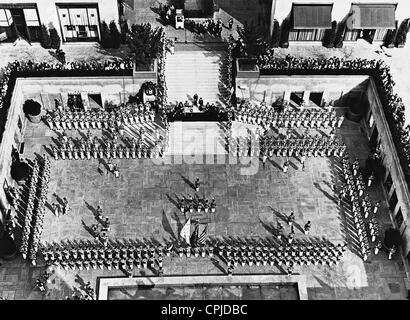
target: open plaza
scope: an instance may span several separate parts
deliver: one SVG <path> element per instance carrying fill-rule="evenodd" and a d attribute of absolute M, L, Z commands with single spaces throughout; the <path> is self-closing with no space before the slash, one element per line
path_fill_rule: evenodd
<path fill-rule="evenodd" d="M 355 23 L 345 31 L 343 48 L 325 48 L 318 44 L 301 44 L 305 36 L 319 42 L 321 32 L 309 30 L 330 30 L 331 19 L 343 20 L 344 14 L 323 13 L 314 26 L 303 26 L 297 15 L 313 13 L 315 4 L 293 5 L 291 1 L 260 1 L 251 9 L 240 1 L 214 1 L 210 8 L 205 1 L 185 1 L 185 29 L 177 29 L 178 17 L 172 2 L 132 1 L 83 3 L 76 1 L 48 5 L 58 14 L 43 5 L 0 3 L 8 24 L 1 32 L 7 33 L 10 44 L 0 44 L 0 53 L 5 52 L 1 97 L 2 112 L 0 177 L 3 184 L 0 196 L 2 214 L 0 282 L 0 298 L 10 300 L 42 299 L 151 300 L 332 300 L 349 299 L 408 300 L 409 284 L 410 231 L 406 227 L 410 212 L 409 171 L 404 140 L 399 139 L 405 126 L 397 116 L 410 97 L 392 95 L 395 79 L 399 94 L 407 92 L 404 61 L 392 62 L 410 47 L 385 49 L 392 57 L 375 54 L 372 45 L 360 41 L 381 43 L 408 17 L 394 16 L 392 4 L 378 3 L 373 10 L 385 13 L 386 26 L 365 16 L 370 4 L 363 4 L 362 19 L 378 24 L 376 34 Z M 39 25 L 47 11 L 58 31 L 66 59 L 35 44 L 37 32 L 27 21 L 35 8 Z M 260 33 L 247 27 L 244 20 L 248 9 L 250 21 L 272 39 L 273 21 L 286 20 L 289 12 L 294 26 L 288 34 L 289 47 L 251 41 L 249 37 Z M 129 22 L 129 34 L 118 48 L 103 48 L 87 42 L 103 41 L 103 21 L 119 20 L 119 33 L 125 17 Z M 222 32 L 204 31 L 195 24 L 209 23 L 223 21 Z M 26 36 L 18 26 L 18 8 L 26 16 Z M 144 45 L 155 55 L 143 62 Z M 359 29 L 366 35 L 353 45 L 352 41 Z M 141 23 L 149 23 L 150 28 L 137 28 Z M 137 39 L 149 39 L 142 45 Z M 70 17 L 71 28 L 64 21 Z"/>

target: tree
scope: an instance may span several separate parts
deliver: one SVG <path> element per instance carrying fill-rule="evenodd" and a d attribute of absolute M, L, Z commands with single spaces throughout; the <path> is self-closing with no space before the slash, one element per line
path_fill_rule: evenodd
<path fill-rule="evenodd" d="M 333 48 L 336 34 L 336 30 L 337 22 L 335 21 L 333 21 L 331 25 L 331 29 L 326 29 L 324 34 L 323 41 L 323 46 L 327 48 Z"/>
<path fill-rule="evenodd" d="M 51 47 L 51 40 L 49 32 L 47 28 L 43 23 L 41 26 L 41 46 L 46 49 L 50 49 Z"/>
<path fill-rule="evenodd" d="M 280 38 L 280 27 L 279 22 L 275 19 L 273 23 L 273 27 L 271 41 L 272 47 L 277 47 L 279 46 Z"/>
<path fill-rule="evenodd" d="M 101 46 L 106 49 L 111 48 L 112 48 L 112 41 L 110 31 L 108 26 L 106 22 L 104 20 L 101 24 Z"/>
<path fill-rule="evenodd" d="M 288 18 L 287 18 L 283 20 L 281 28 L 280 39 L 280 44 L 279 42 L 280 47 L 285 48 L 287 48 L 289 45 L 289 34 L 291 26 L 290 27 L 290 22 Z"/>
<path fill-rule="evenodd" d="M 410 23 L 410 19 L 407 19 L 403 20 L 398 29 L 395 41 L 395 45 L 398 47 L 401 47 L 405 45 L 408 31 L 409 31 Z"/>
<path fill-rule="evenodd" d="M 126 20 L 122 20 L 124 21 L 120 21 L 121 37 L 121 43 L 125 44 L 127 40 L 127 35 L 129 31 L 128 21 Z"/>
<path fill-rule="evenodd" d="M 394 47 L 394 39 L 396 32 L 396 30 L 389 29 L 386 34 L 386 35 L 384 39 L 383 45 L 389 48 Z"/>
<path fill-rule="evenodd" d="M 162 27 L 157 27 L 153 30 L 152 26 L 148 23 L 142 25 L 136 24 L 131 26 L 131 32 L 128 33 L 127 38 L 127 43 L 130 50 L 134 59 L 135 63 L 137 67 L 141 67 L 145 69 L 151 65 L 154 59 L 159 58 L 162 48 L 163 44 L 164 32 Z"/>
<path fill-rule="evenodd" d="M 340 22 L 336 29 L 335 39 L 334 42 L 334 47 L 337 48 L 342 48 L 343 46 L 343 37 L 346 25 L 345 22 Z"/>
<path fill-rule="evenodd" d="M 112 48 L 120 48 L 121 42 L 121 35 L 115 22 L 116 21 L 111 21 L 109 25 L 110 37 L 111 35 Z"/>
<path fill-rule="evenodd" d="M 240 39 L 245 48 L 246 53 L 251 57 L 256 57 L 265 52 L 268 46 L 266 41 L 264 39 L 263 33 L 259 29 L 253 25 L 249 25 L 245 22 L 242 28 L 238 26 L 237 30 L 238 30 L 239 39 Z"/>
<path fill-rule="evenodd" d="M 52 28 L 49 30 L 51 42 L 51 48 L 55 49 L 56 50 L 60 49 L 61 44 L 61 40 L 59 35 L 56 29 L 54 28 Z"/>

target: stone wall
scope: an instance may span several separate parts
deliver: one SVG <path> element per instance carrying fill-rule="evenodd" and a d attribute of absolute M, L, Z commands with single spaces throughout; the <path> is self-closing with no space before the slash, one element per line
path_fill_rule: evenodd
<path fill-rule="evenodd" d="M 261 76 L 258 78 L 236 78 L 236 95 L 239 100 L 243 98 L 261 102 L 264 97 L 267 104 L 273 103 L 277 97 L 282 96 L 285 100 L 289 100 L 291 92 L 304 92 L 304 100 L 308 101 L 310 92 L 323 92 L 323 99 L 326 101 L 343 99 L 347 98 L 347 94 L 351 97 L 355 95 L 361 95 L 367 86 L 369 76 L 310 76 Z"/>
<path fill-rule="evenodd" d="M 26 124 L 26 118 L 23 112 L 24 97 L 21 93 L 21 80 L 17 79 L 15 84 L 14 93 L 11 102 L 5 127 L 5 131 L 0 146 L 0 181 L 1 185 L 0 192 L 0 207 L 3 214 L 10 208 L 4 190 L 4 185 L 6 184 L 12 186 L 16 184 L 11 177 L 11 160 L 12 148 L 18 148 L 24 137 L 24 131 Z M 18 125 L 20 119 L 22 126 L 21 131 Z M 3 220 L 4 216 L 0 214 L 0 219 Z"/>
<path fill-rule="evenodd" d="M 369 111 L 366 117 L 365 123 L 367 130 L 368 137 L 371 137 L 376 127 L 378 134 L 377 142 L 381 147 L 383 164 L 386 169 L 386 173 L 382 180 L 383 185 L 390 173 L 393 183 L 390 189 L 383 187 L 385 191 L 388 201 L 395 191 L 398 201 L 397 205 L 393 208 L 391 208 L 391 212 L 394 223 L 401 233 L 404 241 L 403 250 L 406 256 L 410 250 L 410 229 L 407 228 L 407 225 L 410 213 L 410 199 L 408 186 L 405 180 L 404 176 L 389 128 L 385 118 L 381 103 L 379 99 L 376 87 L 372 79 L 366 91 L 366 96 L 369 102 Z M 399 227 L 397 214 L 400 210 L 404 219 Z"/>

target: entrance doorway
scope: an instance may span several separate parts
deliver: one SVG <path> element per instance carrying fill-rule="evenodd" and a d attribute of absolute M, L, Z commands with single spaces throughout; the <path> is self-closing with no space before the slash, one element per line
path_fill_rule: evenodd
<path fill-rule="evenodd" d="M 101 94 L 88 94 L 90 108 L 93 109 L 98 109 L 103 107 Z"/>
<path fill-rule="evenodd" d="M 311 92 L 309 98 L 310 102 L 314 104 L 319 107 L 320 107 L 322 103 L 323 93 L 324 92 Z"/>
<path fill-rule="evenodd" d="M 10 9 L 10 10 L 14 24 L 15 29 L 18 35 L 19 36 L 27 40 L 29 39 L 26 22 L 24 14 L 23 9 L 17 8 L 12 8 L 14 9 Z"/>
<path fill-rule="evenodd" d="M 84 111 L 84 107 L 82 99 L 81 94 L 69 94 L 67 104 L 70 110 L 73 111 Z"/>
<path fill-rule="evenodd" d="M 293 103 L 299 106 L 302 104 L 303 100 L 303 92 L 291 92 L 290 99 L 290 103 Z"/>

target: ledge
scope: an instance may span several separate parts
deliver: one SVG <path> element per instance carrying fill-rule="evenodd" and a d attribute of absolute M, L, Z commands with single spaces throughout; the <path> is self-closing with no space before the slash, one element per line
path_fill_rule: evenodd
<path fill-rule="evenodd" d="M 204 285 L 214 284 L 215 285 L 248 285 L 255 284 L 259 285 L 266 284 L 278 285 L 282 284 L 291 285 L 297 285 L 299 300 L 308 300 L 306 281 L 306 276 L 304 275 L 294 274 L 296 275 L 234 275 L 230 276 L 226 275 L 207 275 L 185 276 L 144 277 L 136 277 L 130 278 L 126 277 L 122 278 L 98 278 L 98 300 L 108 300 L 108 293 L 110 288 L 127 287 L 133 287 L 141 285 L 158 286 Z"/>

